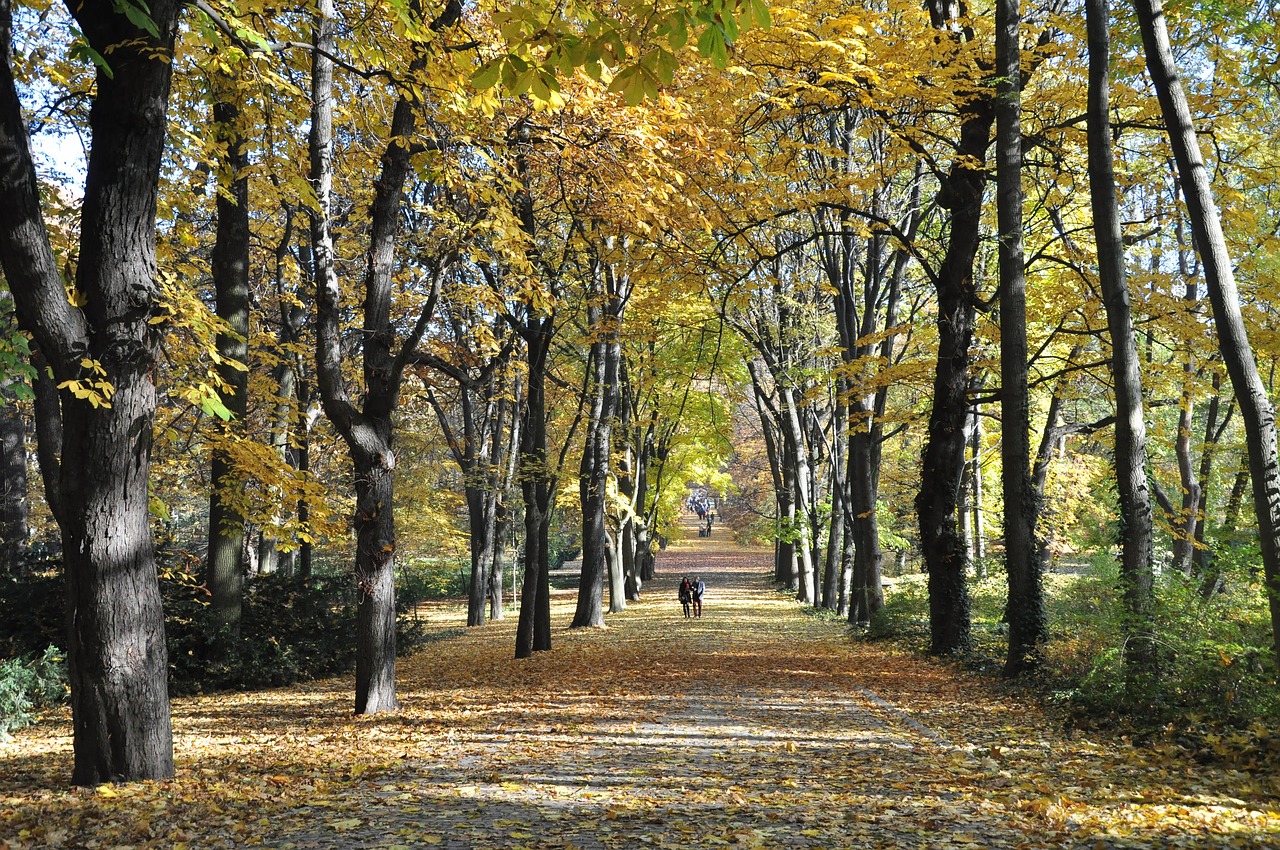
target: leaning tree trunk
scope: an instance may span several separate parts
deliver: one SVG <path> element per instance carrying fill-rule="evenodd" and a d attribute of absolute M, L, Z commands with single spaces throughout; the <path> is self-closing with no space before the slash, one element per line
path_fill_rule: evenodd
<path fill-rule="evenodd" d="M 152 377 L 158 349 L 157 268 L 155 249 L 156 196 L 165 135 L 174 39 L 182 6 L 169 0 L 154 0 L 149 14 L 159 36 L 138 29 L 118 7 L 103 3 L 73 5 L 71 10 L 89 47 L 110 59 L 111 71 L 98 71 L 90 117 L 92 145 L 88 159 L 75 286 L 85 307 L 71 305 L 45 229 L 27 133 L 10 61 L 13 18 L 11 0 L 0 0 L 0 185 L 0 258 L 23 328 L 31 332 L 59 382 L 73 382 L 83 392 L 110 393 L 110 406 L 94 405 L 68 388 L 62 391 L 62 453 L 59 478 L 60 513 L 68 603 L 68 654 L 73 726 L 74 784 L 88 785 L 111 781 L 167 778 L 174 774 L 163 617 L 150 528 L 148 489 L 156 392 Z M 81 365 L 88 358 L 100 374 Z"/>
<path fill-rule="evenodd" d="M 1022 177 L 1020 34 L 1021 13 L 1019 0 L 996 0 L 996 130 L 998 246 L 1000 289 L 1001 448 L 1008 600 L 1009 640 L 1003 675 L 1013 677 L 1032 671 L 1038 665 L 1040 648 L 1048 637 L 1043 595 L 1043 568 L 1035 537 L 1035 523 L 1038 511 L 1030 473 L 1030 413 L 1025 275 L 1022 230 Z"/>
<path fill-rule="evenodd" d="M 1112 369 L 1117 407 L 1115 460 L 1121 524 L 1121 586 L 1127 614 L 1125 625 L 1124 660 L 1131 677 L 1153 673 L 1156 658 L 1153 640 L 1153 524 L 1150 488 L 1146 470 L 1146 439 L 1139 357 L 1126 280 L 1123 238 L 1116 195 L 1109 112 L 1109 0 L 1089 0 L 1086 4 L 1089 60 L 1089 82 L 1087 122 L 1090 193 L 1099 264 L 1099 276 L 1112 344 Z"/>
<path fill-rule="evenodd" d="M 1245 428 L 1259 537 L 1270 608 L 1273 644 L 1280 664 L 1280 464 L 1274 408 L 1259 374 L 1242 317 L 1231 262 L 1193 124 L 1190 108 L 1177 74 L 1160 0 L 1134 0 L 1150 73 L 1165 120 L 1194 237 L 1203 266 L 1221 354 L 1236 393 Z"/>

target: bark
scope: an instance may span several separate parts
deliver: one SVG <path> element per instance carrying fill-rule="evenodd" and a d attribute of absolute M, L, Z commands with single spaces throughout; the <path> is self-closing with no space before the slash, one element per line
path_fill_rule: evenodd
<path fill-rule="evenodd" d="M 216 231 L 211 263 L 217 315 L 227 323 L 228 330 L 217 334 L 216 348 L 225 360 L 218 365 L 218 375 L 227 387 L 219 395 L 233 418 L 221 427 L 223 439 L 231 440 L 241 428 L 247 411 L 248 373 L 226 362 L 247 363 L 249 323 L 249 264 L 250 242 L 247 153 L 240 126 L 240 111 L 234 92 L 235 80 L 215 71 L 213 85 L 217 99 L 213 106 L 213 128 L 219 151 Z M 244 485 L 225 446 L 215 444 L 211 459 L 208 546 L 206 578 L 214 621 L 233 642 L 240 635 L 245 567 L 242 556 L 245 518 L 235 506 Z"/>
<path fill-rule="evenodd" d="M 618 335 L 630 289 L 630 280 L 613 261 L 593 256 L 591 276 L 594 293 L 587 310 L 592 337 L 593 393 L 588 434 L 580 471 L 580 498 L 583 515 L 583 563 L 577 608 L 571 628 L 603 625 L 601 594 L 606 574 L 610 592 L 610 614 L 625 610 L 626 597 L 624 572 L 619 548 L 625 535 L 617 534 L 610 546 L 607 526 L 608 510 L 608 485 L 612 475 L 613 433 L 620 406 L 621 348 Z M 598 247 L 613 249 L 619 246 L 607 238 Z"/>
<path fill-rule="evenodd" d="M 467 626 L 480 626 L 486 622 L 486 609 L 493 610 L 492 573 L 497 568 L 500 503 L 504 490 L 501 472 L 506 464 L 508 404 L 498 384 L 498 374 L 507 366 L 510 347 L 505 347 L 476 372 L 456 363 L 451 363 L 430 355 L 422 355 L 417 361 L 442 372 L 457 385 L 457 400 L 451 415 L 432 388 L 428 388 L 427 395 L 454 458 L 462 474 L 465 500 L 467 504 L 471 567 L 468 597 Z M 450 309 L 447 323 L 453 328 L 455 345 L 464 351 L 467 344 L 466 320 L 474 320 L 474 316 L 462 317 Z M 501 608 L 501 578 L 499 574 L 497 604 Z M 483 356 L 470 351 L 466 358 Z"/>
<path fill-rule="evenodd" d="M 1117 407 L 1115 460 L 1121 519 L 1121 575 L 1123 599 L 1128 612 L 1124 657 L 1131 673 L 1140 675 L 1152 672 L 1155 662 L 1155 648 L 1152 642 L 1153 582 L 1152 555 L 1152 514 L 1150 488 L 1146 470 L 1146 437 L 1138 350 L 1125 274 L 1124 249 L 1113 173 L 1109 111 L 1109 12 L 1107 0 L 1088 0 L 1086 8 L 1089 52 L 1089 84 L 1087 126 L 1091 201 L 1099 260 L 1099 274 L 1112 344 L 1112 367 Z"/>
<path fill-rule="evenodd" d="M 26 419 L 11 389 L 12 379 L 0 379 L 0 572 L 20 572 L 26 551 L 29 532 L 29 502 L 28 497 Z"/>
<path fill-rule="evenodd" d="M 996 0 L 996 139 L 998 246 L 1000 289 L 1000 335 L 1002 480 L 1005 521 L 1006 562 L 1009 591 L 1007 610 L 1009 625 L 1008 651 L 1002 675 L 1019 676 L 1036 669 L 1041 648 L 1048 637 L 1042 583 L 1043 567 L 1035 537 L 1035 523 L 1038 510 L 1030 474 L 1030 428 L 1026 296 L 1022 231 L 1021 137 L 1020 0 Z"/>
<path fill-rule="evenodd" d="M 95 359 L 113 389 L 110 407 L 95 406 L 65 390 L 61 395 L 60 520 L 67 588 L 74 764 L 72 782 L 85 786 L 109 781 L 169 778 L 173 773 L 172 740 L 167 689 L 167 655 L 148 510 L 151 439 L 156 403 L 152 372 L 157 353 L 155 232 L 156 194 L 165 133 L 174 40 L 182 6 L 167 0 L 154 0 L 149 9 L 159 37 L 142 32 L 107 3 L 69 6 L 89 46 L 110 60 L 111 72 L 98 71 L 90 120 L 92 136 L 80 226 L 76 289 L 86 300 L 83 308 L 70 304 L 45 229 L 28 139 L 9 58 L 12 44 L 12 5 L 6 0 L 0 2 L 0 186 L 0 258 L 23 327 L 31 333 L 59 382 L 83 379 L 81 358 Z"/>
<path fill-rule="evenodd" d="M 834 409 L 834 417 L 837 424 L 834 436 L 831 463 L 831 510 L 822 576 L 821 591 L 819 603 L 822 608 L 833 611 L 841 609 L 840 588 L 841 557 L 845 536 L 852 533 L 846 526 L 846 517 L 851 511 L 847 503 L 848 494 L 847 481 L 848 446 L 847 431 L 847 405 L 837 399 Z M 837 396 L 843 395 L 844 382 L 837 382 Z"/>
<path fill-rule="evenodd" d="M 1274 408 L 1259 374 L 1241 314 L 1239 297 L 1207 170 L 1203 162 L 1188 103 L 1177 73 L 1160 0 L 1134 0 L 1149 70 L 1167 128 L 1189 214 L 1189 221 L 1203 268 L 1223 361 L 1231 378 L 1245 428 L 1258 529 L 1271 618 L 1273 647 L 1280 651 L 1280 466 Z"/>

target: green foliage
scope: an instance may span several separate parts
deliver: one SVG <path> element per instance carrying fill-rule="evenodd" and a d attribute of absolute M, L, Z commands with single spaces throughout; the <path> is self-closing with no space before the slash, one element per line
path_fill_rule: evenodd
<path fill-rule="evenodd" d="M 1200 580 L 1165 574 L 1157 580 L 1154 617 L 1158 667 L 1153 676 L 1138 678 L 1124 666 L 1125 624 L 1117 564 L 1111 556 L 1098 556 L 1077 575 L 1046 575 L 1045 588 L 1051 634 L 1043 656 L 1040 681 L 1052 698 L 1070 711 L 1076 723 L 1120 722 L 1152 729 L 1207 721 L 1241 727 L 1265 718 L 1280 718 L 1280 696 L 1274 685 L 1275 660 L 1271 651 L 1268 613 L 1254 551 L 1242 546 L 1218 557 L 1225 591 L 1203 599 Z M 885 607 L 873 618 L 868 638 L 897 640 L 921 652 L 929 641 L 927 576 L 912 575 L 887 583 Z M 994 667 L 1001 663 L 1007 648 L 1007 628 L 1002 619 L 1007 580 L 1001 565 L 993 562 L 990 576 L 970 583 L 972 634 L 971 665 Z"/>
<path fill-rule="evenodd" d="M 430 599 L 454 599 L 466 596 L 470 587 L 470 562 L 459 559 L 443 559 L 416 558 L 400 560 L 397 567 L 396 586 L 397 605 L 403 613 L 409 611 L 420 601 Z"/>
<path fill-rule="evenodd" d="M 0 662 L 0 740 L 6 740 L 12 732 L 33 722 L 35 711 L 59 703 L 67 697 L 68 689 L 64 653 L 55 646 L 50 645 L 38 656 L 22 656 Z"/>
<path fill-rule="evenodd" d="M 1094 576 L 1071 587 L 1061 606 L 1068 620 L 1064 637 L 1051 646 L 1052 670 L 1075 682 L 1058 693 L 1078 717 L 1120 719 L 1153 726 L 1208 720 L 1242 727 L 1260 718 L 1280 718 L 1280 697 L 1274 686 L 1275 661 L 1270 645 L 1269 625 L 1261 583 L 1244 565 L 1223 564 L 1227 591 L 1203 599 L 1198 582 L 1179 575 L 1164 575 L 1158 583 L 1155 616 L 1155 637 L 1159 666 L 1152 676 L 1135 678 L 1123 664 L 1124 617 L 1115 568 L 1108 563 Z"/>
<path fill-rule="evenodd" d="M 923 575 L 903 576 L 892 583 L 886 583 L 885 605 L 872 618 L 867 636 L 871 639 L 890 639 L 903 641 L 918 647 L 928 640 L 929 630 L 927 584 Z"/>
<path fill-rule="evenodd" d="M 170 663 L 170 689 L 173 694 L 270 687 L 346 672 L 354 666 L 356 603 L 353 579 L 344 574 L 318 577 L 305 584 L 285 575 L 256 576 L 246 582 L 240 640 L 235 640 L 214 625 L 209 607 L 209 593 L 196 575 L 197 561 L 187 554 L 168 549 L 158 554 Z M 11 658 L 4 665 L 39 663 L 21 661 L 40 654 L 61 653 L 65 645 L 65 589 L 58 562 L 46 559 L 30 562 L 42 569 L 20 576 L 0 575 L 0 656 Z M 397 647 L 404 653 L 421 644 L 422 628 L 403 616 L 398 622 Z M 8 704 L 0 695 L 0 709 Z M 39 681 L 48 679 L 41 671 Z"/>
<path fill-rule="evenodd" d="M 279 686 L 305 679 L 346 672 L 355 661 L 355 601 L 350 582 L 339 577 L 322 577 L 302 585 L 293 578 L 277 575 L 255 577 L 246 582 L 240 639 L 235 639 L 215 625 L 208 602 L 208 592 L 190 573 L 178 570 L 162 574 L 162 590 L 165 600 L 171 688 L 175 694 Z"/>

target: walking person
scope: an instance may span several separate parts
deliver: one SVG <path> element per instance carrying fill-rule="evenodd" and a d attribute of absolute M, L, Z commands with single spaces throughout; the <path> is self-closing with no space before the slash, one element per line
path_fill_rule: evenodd
<path fill-rule="evenodd" d="M 691 605 L 693 593 L 693 586 L 688 577 L 683 577 L 679 587 L 679 599 L 683 608 L 685 618 L 690 618 L 691 614 Z"/>
<path fill-rule="evenodd" d="M 692 586 L 693 617 L 698 618 L 702 617 L 702 607 L 703 597 L 705 593 L 705 584 L 701 579 L 695 576 Z"/>

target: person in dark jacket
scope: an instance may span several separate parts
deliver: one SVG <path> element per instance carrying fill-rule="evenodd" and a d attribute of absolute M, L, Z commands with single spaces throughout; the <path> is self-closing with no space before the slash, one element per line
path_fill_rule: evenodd
<path fill-rule="evenodd" d="M 693 593 L 693 586 L 687 576 L 682 578 L 679 588 L 679 599 L 682 605 L 685 618 L 691 617 L 691 605 Z"/>

